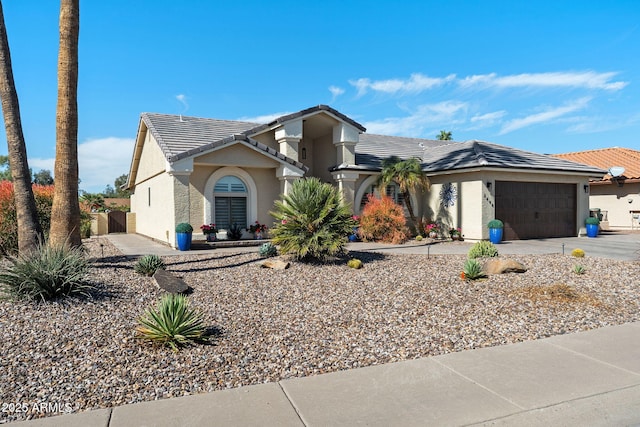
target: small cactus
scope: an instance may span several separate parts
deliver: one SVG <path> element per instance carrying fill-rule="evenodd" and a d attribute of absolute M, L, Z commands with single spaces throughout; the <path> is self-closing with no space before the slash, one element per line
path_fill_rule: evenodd
<path fill-rule="evenodd" d="M 470 249 L 468 253 L 468 258 L 474 259 L 481 257 L 494 257 L 498 256 L 498 251 L 494 244 L 489 241 L 479 241 L 473 245 Z"/>
<path fill-rule="evenodd" d="M 423 240 L 423 236 L 421 235 L 417 235 L 419 236 L 416 236 L 415 240 L 419 242 Z"/>
<path fill-rule="evenodd" d="M 356 258 L 352 258 L 354 259 L 350 259 L 347 263 L 348 267 L 355 269 L 359 269 L 362 268 L 363 264 L 362 261 Z"/>
<path fill-rule="evenodd" d="M 573 250 L 572 250 L 571 254 L 573 257 L 577 257 L 580 258 L 585 256 L 585 254 L 584 250 L 577 248 Z"/>

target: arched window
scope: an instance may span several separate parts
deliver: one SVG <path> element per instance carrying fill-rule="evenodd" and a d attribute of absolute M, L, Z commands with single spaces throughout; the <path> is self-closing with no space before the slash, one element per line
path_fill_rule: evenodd
<path fill-rule="evenodd" d="M 246 185 L 242 180 L 235 176 L 228 175 L 222 177 L 215 183 L 213 191 L 214 207 L 214 220 L 218 229 L 228 230 L 231 225 L 236 224 L 244 229 L 247 223 L 247 199 L 248 193 Z"/>

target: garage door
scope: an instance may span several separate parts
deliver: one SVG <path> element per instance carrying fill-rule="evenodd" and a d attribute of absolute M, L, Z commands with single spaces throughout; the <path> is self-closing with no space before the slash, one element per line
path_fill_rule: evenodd
<path fill-rule="evenodd" d="M 495 202 L 496 218 L 500 219 L 505 223 L 504 234 L 504 240 L 576 236 L 576 184 L 496 181 L 495 194 Z"/>

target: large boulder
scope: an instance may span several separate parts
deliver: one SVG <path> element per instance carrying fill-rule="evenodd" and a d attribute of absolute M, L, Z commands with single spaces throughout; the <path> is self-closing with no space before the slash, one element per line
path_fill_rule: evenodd
<path fill-rule="evenodd" d="M 181 279 L 175 276 L 171 273 L 163 269 L 157 269 L 153 276 L 158 286 L 162 289 L 168 292 L 176 294 L 181 294 L 188 293 L 190 289 L 188 285 Z"/>
<path fill-rule="evenodd" d="M 260 264 L 262 268 L 268 268 L 278 270 L 283 270 L 289 268 L 290 264 L 291 263 L 280 260 L 274 259 L 276 260 L 266 260 L 264 261 Z"/>
<path fill-rule="evenodd" d="M 523 273 L 527 271 L 527 269 L 524 265 L 517 261 L 511 259 L 491 258 L 485 262 L 483 266 L 483 270 L 485 274 L 490 275 L 508 273 Z"/>

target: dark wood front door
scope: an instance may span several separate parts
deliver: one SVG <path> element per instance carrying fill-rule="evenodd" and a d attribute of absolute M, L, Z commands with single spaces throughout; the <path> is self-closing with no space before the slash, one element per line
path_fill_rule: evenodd
<path fill-rule="evenodd" d="M 576 184 L 496 181 L 495 196 L 495 203 L 496 217 L 504 222 L 504 240 L 512 240 L 575 236 L 577 231 L 576 224 Z"/>

